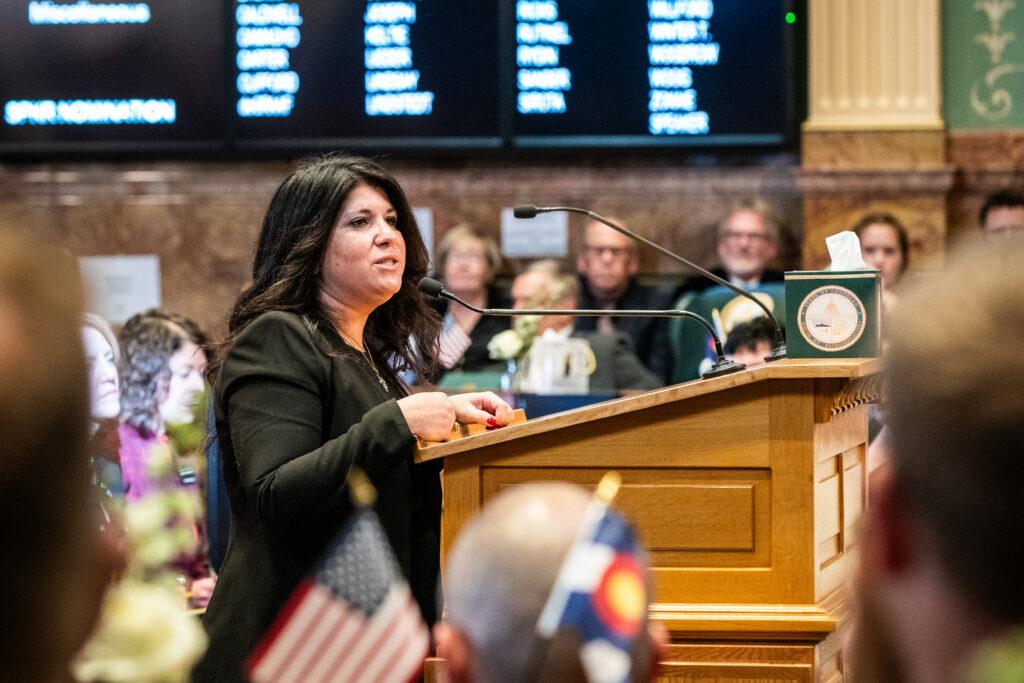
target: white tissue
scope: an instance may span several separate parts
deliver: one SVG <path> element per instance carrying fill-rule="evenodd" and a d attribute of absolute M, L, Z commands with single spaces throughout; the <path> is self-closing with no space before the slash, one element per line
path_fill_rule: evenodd
<path fill-rule="evenodd" d="M 825 238 L 827 248 L 831 258 L 830 271 L 843 271 L 866 270 L 871 268 L 863 260 L 859 238 L 856 233 L 849 231 L 843 231 Z"/>

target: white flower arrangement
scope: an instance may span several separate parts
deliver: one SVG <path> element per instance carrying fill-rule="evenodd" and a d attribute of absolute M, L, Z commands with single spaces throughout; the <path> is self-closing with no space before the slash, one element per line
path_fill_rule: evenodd
<path fill-rule="evenodd" d="M 120 515 L 127 549 L 127 566 L 122 576 L 106 595 L 97 630 L 79 653 L 71 667 L 77 681 L 114 683 L 127 682 L 161 683 L 182 681 L 207 648 L 207 638 L 198 618 L 188 610 L 183 588 L 178 577 L 170 568 L 172 560 L 183 553 L 193 551 L 196 540 L 189 525 L 198 513 L 198 502 L 186 490 L 156 491 L 125 507 Z M 153 477 L 160 478 L 171 473 L 174 464 L 154 450 L 147 464 Z"/>
<path fill-rule="evenodd" d="M 180 592 L 175 586 L 144 582 L 133 578 L 125 578 L 116 584 L 106 595 L 100 627 L 79 654 L 73 666 L 74 677 L 80 681 L 126 682 L 131 681 L 160 683 L 181 681 L 206 649 L 206 636 L 196 617 L 184 609 Z"/>
<path fill-rule="evenodd" d="M 520 359 L 524 357 L 528 351 L 536 333 L 539 321 L 539 316 L 533 315 L 524 315 L 515 317 L 512 327 L 493 336 L 487 346 L 489 354 L 492 359 L 501 360 Z"/>
<path fill-rule="evenodd" d="M 487 346 L 491 359 L 503 360 L 518 357 L 524 346 L 522 338 L 512 329 L 508 329 L 493 336 Z"/>

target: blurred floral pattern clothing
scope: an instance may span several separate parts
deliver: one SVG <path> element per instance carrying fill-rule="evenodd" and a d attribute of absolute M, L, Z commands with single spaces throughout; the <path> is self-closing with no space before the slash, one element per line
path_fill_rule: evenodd
<path fill-rule="evenodd" d="M 166 436 L 157 436 L 145 437 L 131 425 L 121 425 L 118 430 L 120 442 L 120 461 L 125 500 L 129 503 L 135 502 L 153 491 L 182 486 L 173 466 L 173 459 Z M 150 473 L 156 470 L 169 473 L 157 479 Z"/>
<path fill-rule="evenodd" d="M 118 431 L 120 442 L 120 462 L 126 504 L 130 505 L 153 493 L 172 491 L 176 489 L 185 491 L 199 503 L 200 495 L 198 480 L 192 469 L 185 476 L 178 468 L 167 437 L 162 435 L 146 437 L 129 425 L 121 425 Z M 176 569 L 191 579 L 201 578 L 210 575 L 205 548 L 205 535 L 202 520 L 194 516 L 187 520 L 195 539 L 195 551 L 181 555 L 174 562 Z"/>

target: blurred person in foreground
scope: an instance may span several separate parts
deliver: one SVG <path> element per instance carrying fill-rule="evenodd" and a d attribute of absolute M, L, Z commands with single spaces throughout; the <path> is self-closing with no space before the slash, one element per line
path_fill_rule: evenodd
<path fill-rule="evenodd" d="M 1024 458 L 1020 457 L 1024 434 L 1024 367 L 1018 352 L 1024 341 L 1024 244 L 1018 239 L 982 244 L 954 258 L 944 274 L 906 292 L 891 326 L 887 356 L 887 446 L 890 461 L 872 473 L 870 505 L 859 545 L 859 564 L 855 587 L 855 625 L 848 651 L 852 681 L 1024 681 L 1024 592 L 1019 589 L 1024 571 Z"/>
<path fill-rule="evenodd" d="M 555 482 L 521 484 L 503 492 L 485 505 L 480 513 L 460 531 L 445 566 L 446 618 L 434 628 L 439 654 L 445 661 L 452 683 L 484 683 L 525 680 L 572 682 L 585 680 L 576 634 L 560 629 L 549 642 L 540 641 L 536 634 L 537 623 L 571 547 L 578 538 L 592 495 L 577 485 Z M 662 627 L 647 621 L 649 587 L 640 589 L 642 605 L 634 605 L 620 592 L 620 606 L 631 605 L 640 611 L 640 626 L 630 652 L 632 681 L 651 681 L 668 636 Z M 640 570 L 649 585 L 648 565 L 641 555 Z"/>
<path fill-rule="evenodd" d="M 639 284 L 637 277 L 640 261 L 636 243 L 625 235 L 599 222 L 593 221 L 586 225 L 581 252 L 576 256 L 576 267 L 579 278 L 579 307 L 588 309 L 659 310 L 671 308 L 672 292 L 657 287 Z M 667 319 L 655 317 L 640 317 L 618 318 L 606 316 L 581 318 L 575 321 L 576 329 L 586 332 L 596 331 L 606 335 L 613 335 L 620 332 L 628 337 L 636 354 L 644 365 L 664 382 L 670 378 L 672 354 L 669 349 Z M 618 219 L 611 218 L 612 222 L 621 223 Z"/>
<path fill-rule="evenodd" d="M 251 285 L 240 295 L 230 316 L 228 336 L 211 363 L 218 436 L 232 512 L 232 535 L 217 586 L 203 621 L 210 636 L 209 650 L 192 675 L 194 681 L 234 681 L 243 679 L 243 664 L 288 598 L 354 511 L 346 484 L 351 466 L 362 468 L 378 492 L 377 513 L 427 624 L 435 622 L 441 506 L 440 462 L 413 464 L 416 437 L 432 442 L 449 438 L 456 423 L 506 424 L 513 418 L 510 406 L 490 392 L 449 397 L 436 391 L 409 395 L 398 374 L 412 369 L 421 378 L 433 371 L 434 357 L 424 358 L 423 350 L 436 350 L 440 321 L 417 287 L 427 273 L 428 257 L 410 206 L 399 183 L 375 162 L 356 157 L 328 156 L 307 161 L 286 177 L 270 200 L 255 251 Z"/>
<path fill-rule="evenodd" d="M 4 500 L 5 524 L 2 584 L 7 588 L 0 614 L 0 681 L 70 681 L 69 662 L 97 622 L 102 598 L 119 562 L 118 549 L 99 531 L 102 521 L 93 501 L 87 445 L 90 417 L 88 374 L 81 331 L 82 302 L 73 259 L 25 239 L 0 233 L 0 435 L 0 499 Z"/>
<path fill-rule="evenodd" d="M 593 353 L 595 366 L 589 377 L 589 393 L 614 393 L 633 390 L 644 391 L 661 387 L 663 383 L 658 377 L 644 366 L 634 352 L 627 336 L 622 331 L 607 335 L 596 332 L 578 330 L 575 326 L 579 319 L 569 315 L 560 316 L 546 315 L 539 318 L 536 336 L 555 336 L 585 340 Z M 512 289 L 513 307 L 517 309 L 529 309 L 533 308 L 566 310 L 578 308 L 579 288 L 577 278 L 561 272 L 558 262 L 553 259 L 544 259 L 530 264 L 513 282 Z"/>
<path fill-rule="evenodd" d="M 502 262 L 500 251 L 494 240 L 476 227 L 462 224 L 448 230 L 438 247 L 436 256 L 437 270 L 447 289 L 461 299 L 480 308 L 507 308 L 509 304 L 507 295 L 491 285 L 500 270 Z M 484 316 L 454 302 L 438 297 L 431 304 L 442 317 L 442 330 L 439 340 L 438 361 L 440 366 L 433 379 L 439 379 L 444 372 L 454 370 L 472 372 L 503 369 L 503 365 L 490 358 L 486 344 L 494 335 L 508 328 L 509 319 L 496 316 Z"/>

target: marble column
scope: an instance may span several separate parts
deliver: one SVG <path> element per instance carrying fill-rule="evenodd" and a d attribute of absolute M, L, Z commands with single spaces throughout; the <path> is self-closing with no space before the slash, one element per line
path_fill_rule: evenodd
<path fill-rule="evenodd" d="M 803 126 L 800 186 L 804 194 L 805 233 L 802 253 L 805 267 L 816 267 L 827 263 L 823 237 L 851 226 L 864 212 L 882 210 L 891 212 L 907 224 L 911 240 L 911 262 L 915 269 L 935 267 L 941 263 L 946 229 L 946 194 L 953 183 L 953 171 L 946 163 L 944 123 L 941 116 L 940 0 L 809 0 L 809 116 Z"/>

